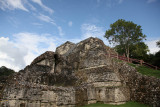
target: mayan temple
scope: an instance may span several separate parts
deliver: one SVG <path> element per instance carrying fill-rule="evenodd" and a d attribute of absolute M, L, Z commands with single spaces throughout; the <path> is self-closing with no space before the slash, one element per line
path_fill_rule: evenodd
<path fill-rule="evenodd" d="M 8 81 L 2 93 L 1 107 L 72 107 L 84 105 L 99 102 L 106 104 L 122 104 L 128 101 L 134 101 L 143 103 L 155 107 L 160 107 L 160 79 L 153 77 L 145 76 L 137 72 L 135 68 L 130 66 L 125 62 L 120 62 L 113 58 L 110 58 L 108 53 L 112 51 L 112 53 L 116 53 L 116 52 L 104 44 L 103 41 L 97 38 L 90 37 L 76 44 L 68 41 L 60 46 L 56 48 L 55 52 L 48 51 L 42 54 L 32 61 L 32 63 L 24 68 L 24 69 L 13 75 Z"/>

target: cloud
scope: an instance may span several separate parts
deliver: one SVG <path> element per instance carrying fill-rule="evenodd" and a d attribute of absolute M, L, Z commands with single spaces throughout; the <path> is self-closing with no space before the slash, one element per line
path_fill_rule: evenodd
<path fill-rule="evenodd" d="M 104 35 L 104 31 L 102 27 L 97 27 L 96 25 L 90 24 L 82 24 L 81 27 L 82 32 L 82 36 L 85 38 L 92 37 L 100 37 Z"/>
<path fill-rule="evenodd" d="M 8 39 L 10 38 L 0 37 L 0 61 L 0 66 L 6 66 L 13 69 L 17 71 L 24 68 L 26 65 L 30 64 L 33 59 L 44 52 L 49 50 L 50 51 L 55 51 L 56 47 L 56 42 L 55 44 L 56 38 L 53 39 L 52 35 L 46 34 L 41 35 L 32 33 L 24 32 L 22 33 L 14 34 L 12 40 Z"/>
<path fill-rule="evenodd" d="M 69 21 L 68 24 L 69 27 L 71 27 L 73 23 L 71 22 L 73 21 Z"/>
<path fill-rule="evenodd" d="M 42 21 L 53 24 L 53 25 L 57 27 L 60 37 L 61 36 L 65 35 L 64 34 L 64 33 L 61 27 L 57 25 L 53 19 L 48 16 L 41 14 L 37 16 L 39 20 L 40 19 Z"/>
<path fill-rule="evenodd" d="M 159 51 L 160 49 L 160 48 L 157 47 L 156 44 L 157 41 L 160 40 L 160 37 L 159 39 L 153 40 L 149 40 L 145 42 L 148 46 L 150 51 L 150 53 L 154 54 L 154 53 Z"/>
<path fill-rule="evenodd" d="M 23 58 L 23 56 L 27 55 L 26 54 L 26 50 L 25 49 L 23 50 L 19 47 L 17 47 L 14 43 L 9 40 L 9 38 L 7 38 L 1 37 L 0 40 L 0 51 L 1 49 L 0 54 L 1 54 L 0 58 L 1 62 L 0 60 L 0 66 L 6 66 L 13 69 L 18 70 L 20 69 L 18 68 L 21 68 L 25 66 L 25 62 Z"/>
<path fill-rule="evenodd" d="M 49 8 L 43 4 L 41 0 L 32 0 L 32 2 L 36 3 L 41 6 L 44 10 L 52 14 L 53 12 L 54 14 L 54 10 L 50 9 L 52 8 Z"/>
<path fill-rule="evenodd" d="M 65 35 L 64 34 L 61 27 L 59 26 L 57 26 L 57 27 L 59 31 L 59 35 L 61 36 Z"/>
<path fill-rule="evenodd" d="M 3 10 L 7 9 L 11 10 L 18 9 L 25 11 L 29 12 L 27 11 L 29 10 L 24 7 L 24 1 L 20 0 L 0 0 L 0 8 Z"/>
<path fill-rule="evenodd" d="M 158 1 L 156 0 L 147 0 L 147 3 L 152 3 Z"/>
<path fill-rule="evenodd" d="M 102 39 L 100 40 L 104 40 L 102 41 L 107 45 L 109 45 L 108 41 L 104 38 L 105 30 L 104 31 L 103 27 L 99 27 L 93 24 L 85 24 L 87 23 L 81 25 L 82 36 L 82 40 L 90 37 L 96 37 Z"/>
<path fill-rule="evenodd" d="M 26 0 L 25 1 L 25 2 L 29 7 L 29 9 L 33 10 L 31 11 L 36 11 L 37 9 L 30 3 Z"/>
<path fill-rule="evenodd" d="M 12 10 L 19 9 L 25 11 L 27 11 L 28 13 L 29 10 L 30 9 L 34 11 L 38 10 L 32 5 L 31 4 L 29 1 L 31 1 L 29 0 L 0 0 L 0 9 L 5 10 L 7 9 Z M 31 0 L 33 2 L 37 4 L 43 8 L 43 9 L 51 14 L 55 13 L 53 12 L 55 11 L 43 4 L 41 0 Z M 25 5 L 28 6 L 29 9 L 28 10 L 25 6 Z"/>
<path fill-rule="evenodd" d="M 41 14 L 38 16 L 37 15 L 38 19 L 39 19 L 45 22 L 50 23 L 54 25 L 56 25 L 55 21 L 48 16 Z"/>

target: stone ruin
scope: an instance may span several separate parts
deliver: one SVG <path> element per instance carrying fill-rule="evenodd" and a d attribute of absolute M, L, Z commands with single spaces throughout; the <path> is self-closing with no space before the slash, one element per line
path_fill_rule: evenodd
<path fill-rule="evenodd" d="M 107 54 L 110 49 L 100 39 L 91 37 L 76 44 L 69 42 L 67 42 L 58 47 L 55 52 L 48 51 L 44 53 L 38 57 L 28 66 L 14 75 L 10 78 L 3 91 L 3 98 L 1 102 L 1 107 L 72 107 L 84 105 L 99 102 L 110 104 L 122 104 L 128 101 L 135 101 L 143 103 L 155 107 L 160 107 L 160 79 L 153 77 L 145 76 L 137 72 L 136 69 L 130 66 L 124 62 L 120 62 L 113 58 L 110 58 Z M 112 52 L 116 53 L 113 49 Z"/>

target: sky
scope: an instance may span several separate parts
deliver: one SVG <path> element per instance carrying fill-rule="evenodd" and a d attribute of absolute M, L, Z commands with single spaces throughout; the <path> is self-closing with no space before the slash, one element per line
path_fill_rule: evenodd
<path fill-rule="evenodd" d="M 119 19 L 123 19 L 127 21 L 132 21 L 136 24 L 142 26 L 142 31 L 147 37 L 145 42 L 149 47 L 150 53 L 154 53 L 160 50 L 156 45 L 156 41 L 160 40 L 160 0 L 0 0 L 0 66 L 5 66 L 13 69 L 17 71 L 24 68 L 25 66 L 31 64 L 32 60 L 41 54 L 46 51 L 55 51 L 56 47 L 62 44 L 67 41 L 72 41 L 70 42 L 76 43 L 80 41 L 89 37 L 97 37 L 103 40 L 106 45 L 111 46 L 108 42 L 104 37 L 105 31 L 109 29 L 111 24 Z"/>

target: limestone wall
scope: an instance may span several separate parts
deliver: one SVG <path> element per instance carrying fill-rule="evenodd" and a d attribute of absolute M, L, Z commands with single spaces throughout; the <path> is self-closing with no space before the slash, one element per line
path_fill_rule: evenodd
<path fill-rule="evenodd" d="M 1 102 L 1 106 L 18 107 L 74 107 L 78 105 L 82 105 L 94 103 L 99 102 L 113 104 L 122 104 L 126 102 L 131 100 L 141 102 L 156 107 L 160 107 L 160 79 L 152 77 L 144 76 L 140 74 L 133 68 L 129 66 L 125 63 L 120 63 L 113 60 L 106 55 L 108 49 L 100 39 L 91 37 L 76 44 L 70 43 L 72 42 L 67 42 L 57 48 L 55 53 L 53 52 L 46 52 L 38 57 L 28 66 L 23 70 L 19 71 L 16 75 L 13 76 L 7 84 L 3 92 L 3 99 Z"/>
<path fill-rule="evenodd" d="M 115 69 L 116 68 L 118 67 L 118 71 L 121 77 L 122 83 L 127 85 L 130 89 L 130 94 L 132 102 L 133 101 L 141 102 L 142 103 L 147 104 L 154 107 L 160 107 L 160 79 L 156 78 L 157 77 L 147 76 L 143 75 L 139 73 L 132 67 L 131 67 L 125 63 L 118 63 L 120 64 L 116 64 L 114 65 L 113 63 Z"/>

